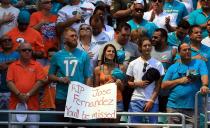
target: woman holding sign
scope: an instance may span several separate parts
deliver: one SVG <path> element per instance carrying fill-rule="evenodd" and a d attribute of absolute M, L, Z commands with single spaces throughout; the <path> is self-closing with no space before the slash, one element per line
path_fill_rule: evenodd
<path fill-rule="evenodd" d="M 124 110 L 122 97 L 123 85 L 123 81 L 125 78 L 125 66 L 123 65 L 118 63 L 117 54 L 116 48 L 111 44 L 107 44 L 104 48 L 101 60 L 103 60 L 102 61 L 101 65 L 96 67 L 95 70 L 95 86 L 100 86 L 109 83 L 113 83 L 115 82 L 117 86 L 117 111 L 122 111 Z M 120 121 L 120 117 L 119 117 L 113 122 L 118 122 Z M 105 120 L 104 122 L 106 122 Z"/>

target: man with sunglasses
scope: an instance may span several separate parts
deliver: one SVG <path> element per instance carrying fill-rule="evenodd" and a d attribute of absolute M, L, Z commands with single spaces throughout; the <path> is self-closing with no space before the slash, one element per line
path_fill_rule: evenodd
<path fill-rule="evenodd" d="M 10 91 L 7 86 L 6 81 L 6 76 L 7 70 L 9 65 L 19 58 L 19 56 L 18 52 L 14 51 L 12 51 L 12 42 L 11 38 L 5 35 L 0 38 L 0 44 L 3 51 L 0 52 L 0 103 L 1 101 L 0 109 L 4 109 L 4 110 L 8 109 L 9 101 Z"/>
<path fill-rule="evenodd" d="M 176 26 L 176 22 L 175 20 L 171 20 L 168 22 L 167 23 L 167 18 L 171 17 L 168 15 L 170 14 L 165 13 L 163 10 L 164 0 L 152 0 L 151 3 L 151 8 L 153 8 L 149 11 L 145 12 L 143 18 L 151 22 L 152 22 L 160 28 L 163 28 L 169 31 L 172 31 L 172 28 Z"/>
<path fill-rule="evenodd" d="M 18 108 L 18 103 L 23 103 L 27 106 L 27 110 L 32 110 L 36 111 L 39 110 L 39 91 L 38 91 L 41 86 L 44 85 L 44 81 L 46 78 L 43 68 L 40 64 L 32 59 L 32 47 L 30 43 L 21 43 L 18 49 L 20 56 L 19 60 L 16 61 L 9 66 L 7 74 L 7 85 L 9 88 L 11 92 L 9 107 L 10 110 L 14 110 Z M 27 114 L 27 118 L 26 120 L 30 122 L 37 122 L 40 120 L 40 116 L 37 114 Z M 16 114 L 13 114 L 11 118 L 12 121 L 18 121 L 17 117 L 16 119 Z M 33 128 L 37 128 L 40 126 L 36 125 L 29 125 L 26 127 Z M 12 126 L 15 127 L 15 126 L 16 125 Z"/>
<path fill-rule="evenodd" d="M 167 106 L 167 112 L 172 113 L 180 112 L 188 116 L 186 118 L 186 123 L 192 125 L 193 125 L 194 121 L 194 110 L 195 100 L 194 100 L 196 92 L 200 90 L 202 94 L 206 94 L 208 91 L 208 70 L 204 60 L 192 59 L 191 52 L 191 46 L 187 43 L 183 43 L 179 45 L 178 50 L 180 57 L 180 61 L 170 66 L 167 71 L 164 77 L 161 87 L 164 89 L 169 89 L 170 91 Z M 171 116 L 168 123 L 181 123 L 181 118 L 176 116 Z"/>
<path fill-rule="evenodd" d="M 36 58 L 42 58 L 44 56 L 45 52 L 44 48 L 43 39 L 40 33 L 34 29 L 30 27 L 29 28 L 30 17 L 30 13 L 28 11 L 24 10 L 21 10 L 18 16 L 18 26 L 14 28 L 7 33 L 7 35 L 11 37 L 13 44 L 13 50 L 16 50 L 21 43 L 27 42 L 31 44 L 32 45 L 33 53 L 33 57 Z"/>
<path fill-rule="evenodd" d="M 144 10 L 144 1 L 142 0 L 138 0 L 134 2 L 134 10 L 132 10 L 132 19 L 127 22 L 131 27 L 131 32 L 132 30 L 141 29 L 145 34 L 146 32 L 146 36 L 150 38 L 151 38 L 153 33 L 155 30 L 156 29 L 158 28 L 155 24 L 144 19 L 143 20 Z"/>

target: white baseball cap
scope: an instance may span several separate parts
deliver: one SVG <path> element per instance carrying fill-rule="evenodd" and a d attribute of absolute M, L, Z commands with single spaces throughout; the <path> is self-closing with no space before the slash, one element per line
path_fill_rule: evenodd
<path fill-rule="evenodd" d="M 16 106 L 16 110 L 19 111 L 25 111 L 29 108 L 27 108 L 27 104 L 25 103 L 18 103 Z M 27 118 L 27 114 L 16 114 L 16 118 L 18 122 L 25 122 Z"/>
<path fill-rule="evenodd" d="M 133 2 L 136 4 L 142 4 L 144 7 L 144 1 L 142 0 L 137 0 Z"/>

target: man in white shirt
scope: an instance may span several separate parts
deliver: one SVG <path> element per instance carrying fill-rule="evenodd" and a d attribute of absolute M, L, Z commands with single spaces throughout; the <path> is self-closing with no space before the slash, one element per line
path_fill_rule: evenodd
<path fill-rule="evenodd" d="M 209 47 L 210 47 L 210 19 L 209 19 L 206 24 L 207 24 L 207 26 L 208 36 L 204 38 L 201 42 L 203 44 Z"/>
<path fill-rule="evenodd" d="M 176 27 L 177 26 L 176 21 L 177 20 L 174 20 L 170 19 L 170 15 L 169 14 L 164 12 L 163 10 L 164 0 L 152 0 L 151 4 L 152 6 L 152 10 L 145 12 L 143 18 L 156 24 L 159 28 L 163 28 L 168 31 L 171 31 L 172 27 Z"/>
<path fill-rule="evenodd" d="M 16 8 L 11 5 L 10 0 L 1 0 L 0 11 L 0 37 L 2 36 L 6 33 L 13 28 L 17 26 L 17 17 L 19 13 L 19 9 Z"/>

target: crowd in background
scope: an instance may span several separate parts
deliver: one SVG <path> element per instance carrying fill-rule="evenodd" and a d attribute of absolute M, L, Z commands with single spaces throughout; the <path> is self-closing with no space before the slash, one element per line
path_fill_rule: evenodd
<path fill-rule="evenodd" d="M 194 125 L 194 99 L 196 92 L 200 90 L 202 94 L 206 94 L 209 86 L 210 72 L 210 32 L 210 0 L 0 0 L 0 92 L 0 110 L 27 110 L 64 111 L 67 96 L 68 86 L 71 81 L 77 81 L 92 87 L 96 87 L 109 83 L 116 83 L 117 87 L 117 111 L 142 112 L 179 112 L 185 114 L 187 124 Z M 174 116 L 168 118 L 152 116 L 148 117 L 129 116 L 126 121 L 132 123 L 146 122 L 147 123 L 181 123 L 181 118 Z M 40 121 L 40 114 L 27 114 L 27 116 L 21 118 L 16 113 L 10 118 L 14 121 Z M 99 119 L 88 122 L 118 122 L 122 121 L 122 117 L 118 116 L 116 120 L 106 119 Z M 56 121 L 70 121 L 62 116 L 57 116 Z M 31 128 L 37 128 L 40 126 L 34 125 L 27 125 Z M 82 121 L 83 120 L 70 119 L 74 122 Z M 14 128 L 23 127 L 21 126 L 13 125 Z"/>

